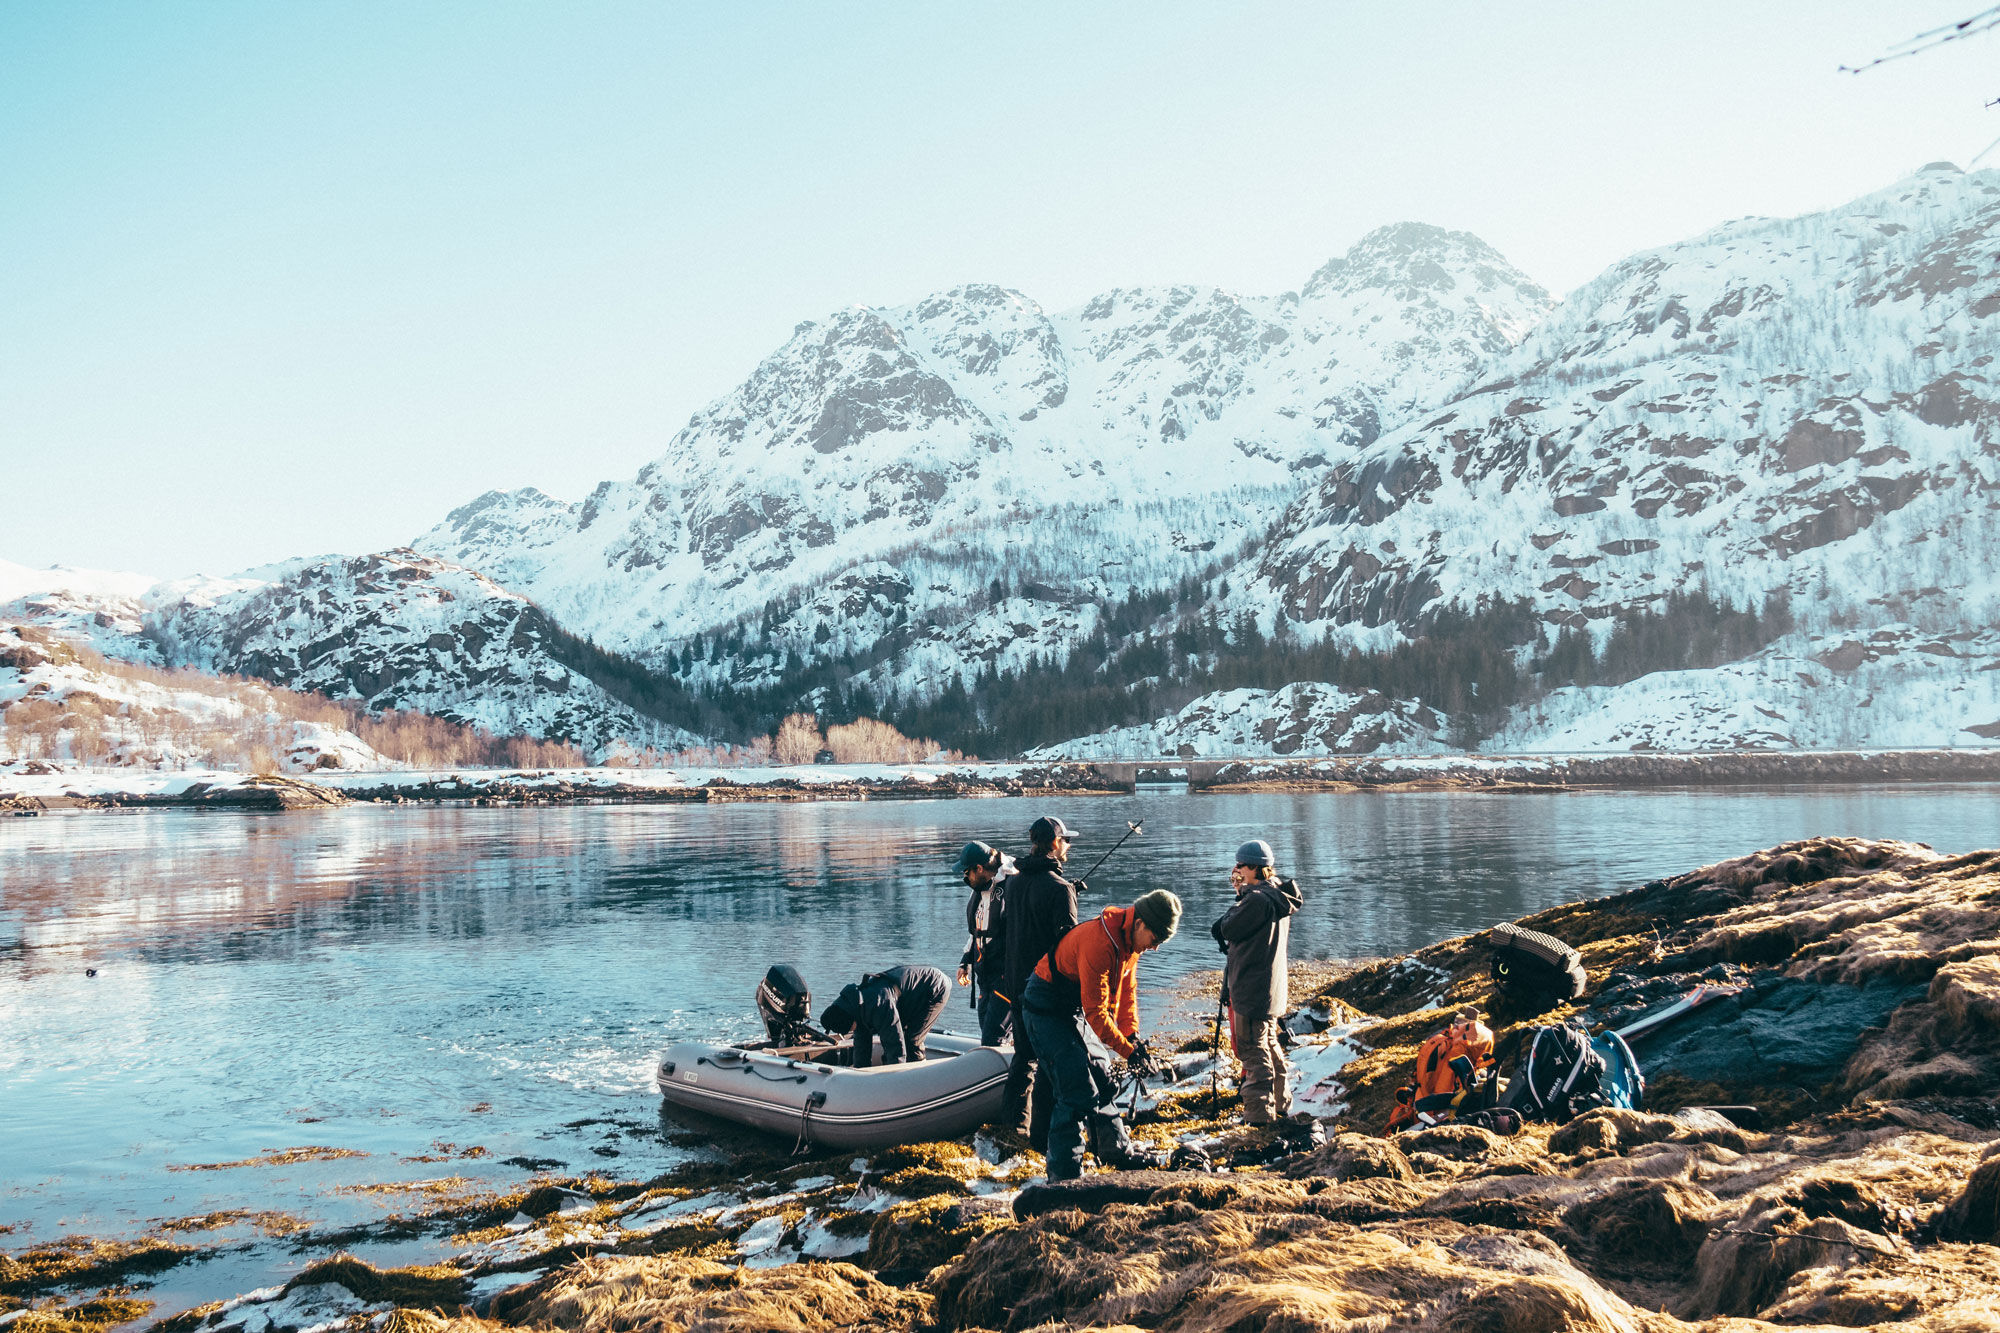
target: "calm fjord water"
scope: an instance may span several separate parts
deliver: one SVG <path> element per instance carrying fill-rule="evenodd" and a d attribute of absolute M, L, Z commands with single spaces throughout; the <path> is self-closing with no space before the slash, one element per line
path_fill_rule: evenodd
<path fill-rule="evenodd" d="M 1822 833 L 1911 838 L 1957 852 L 1995 844 L 1991 788 L 1934 787 L 1870 791 L 1185 796 L 904 803 L 495 809 L 367 806 L 281 817 L 161 810 L 0 820 L 0 1218 L 10 1247 L 70 1231 L 132 1233 L 151 1221 L 227 1208 L 284 1209 L 327 1226 L 374 1219 L 408 1200 L 351 1192 L 345 1185 L 460 1173 L 513 1182 L 537 1163 L 647 1176 L 679 1157 L 659 1136 L 648 1054 L 678 1033 L 751 1034 L 753 987 L 769 963 L 796 962 L 822 999 L 863 970 L 911 960 L 952 967 L 964 942 L 963 891 L 947 872 L 958 846 L 974 836 L 1014 848 L 1034 815 L 1051 809 L 1081 831 L 1076 866 L 1086 866 L 1135 818 L 1147 830 L 1093 878 L 1087 908 L 1168 886 L 1188 903 L 1189 928 L 1141 969 L 1150 990 L 1218 961 L 1204 928 L 1226 906 L 1229 857 L 1243 839 L 1265 837 L 1308 895 L 1294 956 L 1347 958 L 1398 952 L 1572 899 L 1614 891 L 1788 839 Z M 171 1171 L 307 1144 L 359 1150 L 369 1156 L 280 1167 Z M 449 1150 L 482 1146 L 488 1156 L 444 1164 L 400 1160 Z M 972 1026 L 956 1002 L 940 1026 Z"/>

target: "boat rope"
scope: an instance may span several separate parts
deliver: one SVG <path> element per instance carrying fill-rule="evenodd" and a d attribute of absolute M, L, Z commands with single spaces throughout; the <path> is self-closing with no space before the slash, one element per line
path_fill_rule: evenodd
<path fill-rule="evenodd" d="M 825 1091 L 816 1091 L 807 1098 L 802 1108 L 798 1137 L 791 1156 L 803 1156 L 808 1152 L 811 1145 L 809 1124 L 812 1111 L 825 1102 Z"/>
<path fill-rule="evenodd" d="M 746 1060 L 736 1067 L 765 1081 L 780 1083 L 804 1083 L 808 1081 L 808 1074 L 801 1072 L 796 1074 L 783 1076 L 765 1074 L 753 1063 Z M 726 1067 L 721 1060 L 712 1060 L 704 1056 L 697 1059 L 697 1063 L 711 1065 L 719 1069 Z"/>

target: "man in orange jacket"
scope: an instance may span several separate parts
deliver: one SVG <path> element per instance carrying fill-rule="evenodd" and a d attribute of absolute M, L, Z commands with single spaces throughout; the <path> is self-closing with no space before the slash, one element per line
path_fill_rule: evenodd
<path fill-rule="evenodd" d="M 1121 1168 L 1158 1163 L 1132 1148 L 1121 1120 L 1098 1114 L 1099 1099 L 1083 1028 L 1085 1019 L 1110 1051 L 1126 1060 L 1128 1072 L 1141 1076 L 1155 1071 L 1154 1061 L 1138 1033 L 1136 970 L 1140 955 L 1163 944 L 1177 929 L 1182 905 L 1172 892 L 1156 890 L 1141 896 L 1131 907 L 1112 907 L 1070 929 L 1035 966 L 1021 996 L 1021 1010 L 1043 1069 L 1050 1073 L 1056 1102 L 1046 1150 L 1050 1182 L 1080 1177 L 1085 1150 L 1084 1126 L 1093 1125 L 1093 1148 L 1106 1164 Z"/>

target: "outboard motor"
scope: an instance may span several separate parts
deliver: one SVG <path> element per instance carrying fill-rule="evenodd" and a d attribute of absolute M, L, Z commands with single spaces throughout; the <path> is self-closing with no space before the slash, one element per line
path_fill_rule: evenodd
<path fill-rule="evenodd" d="M 768 971 L 756 990 L 756 1003 L 771 1043 L 780 1046 L 796 1045 L 808 1042 L 830 1040 L 810 1026 L 811 992 L 798 969 L 790 965 L 774 965 Z"/>

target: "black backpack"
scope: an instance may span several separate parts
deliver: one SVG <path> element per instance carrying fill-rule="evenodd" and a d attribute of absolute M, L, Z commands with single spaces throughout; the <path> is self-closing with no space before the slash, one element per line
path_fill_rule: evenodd
<path fill-rule="evenodd" d="M 1563 1123 L 1586 1111 L 1611 1104 L 1602 1086 L 1607 1066 L 1604 1057 L 1594 1049 L 1589 1034 L 1579 1026 L 1566 1024 L 1534 1027 L 1516 1065 L 1503 1104 L 1519 1113 L 1524 1120 Z"/>
<path fill-rule="evenodd" d="M 1491 930 L 1491 974 L 1497 984 L 1516 1000 L 1536 1005 L 1537 1013 L 1581 995 L 1588 981 L 1579 952 L 1550 935 L 1504 922 Z"/>

